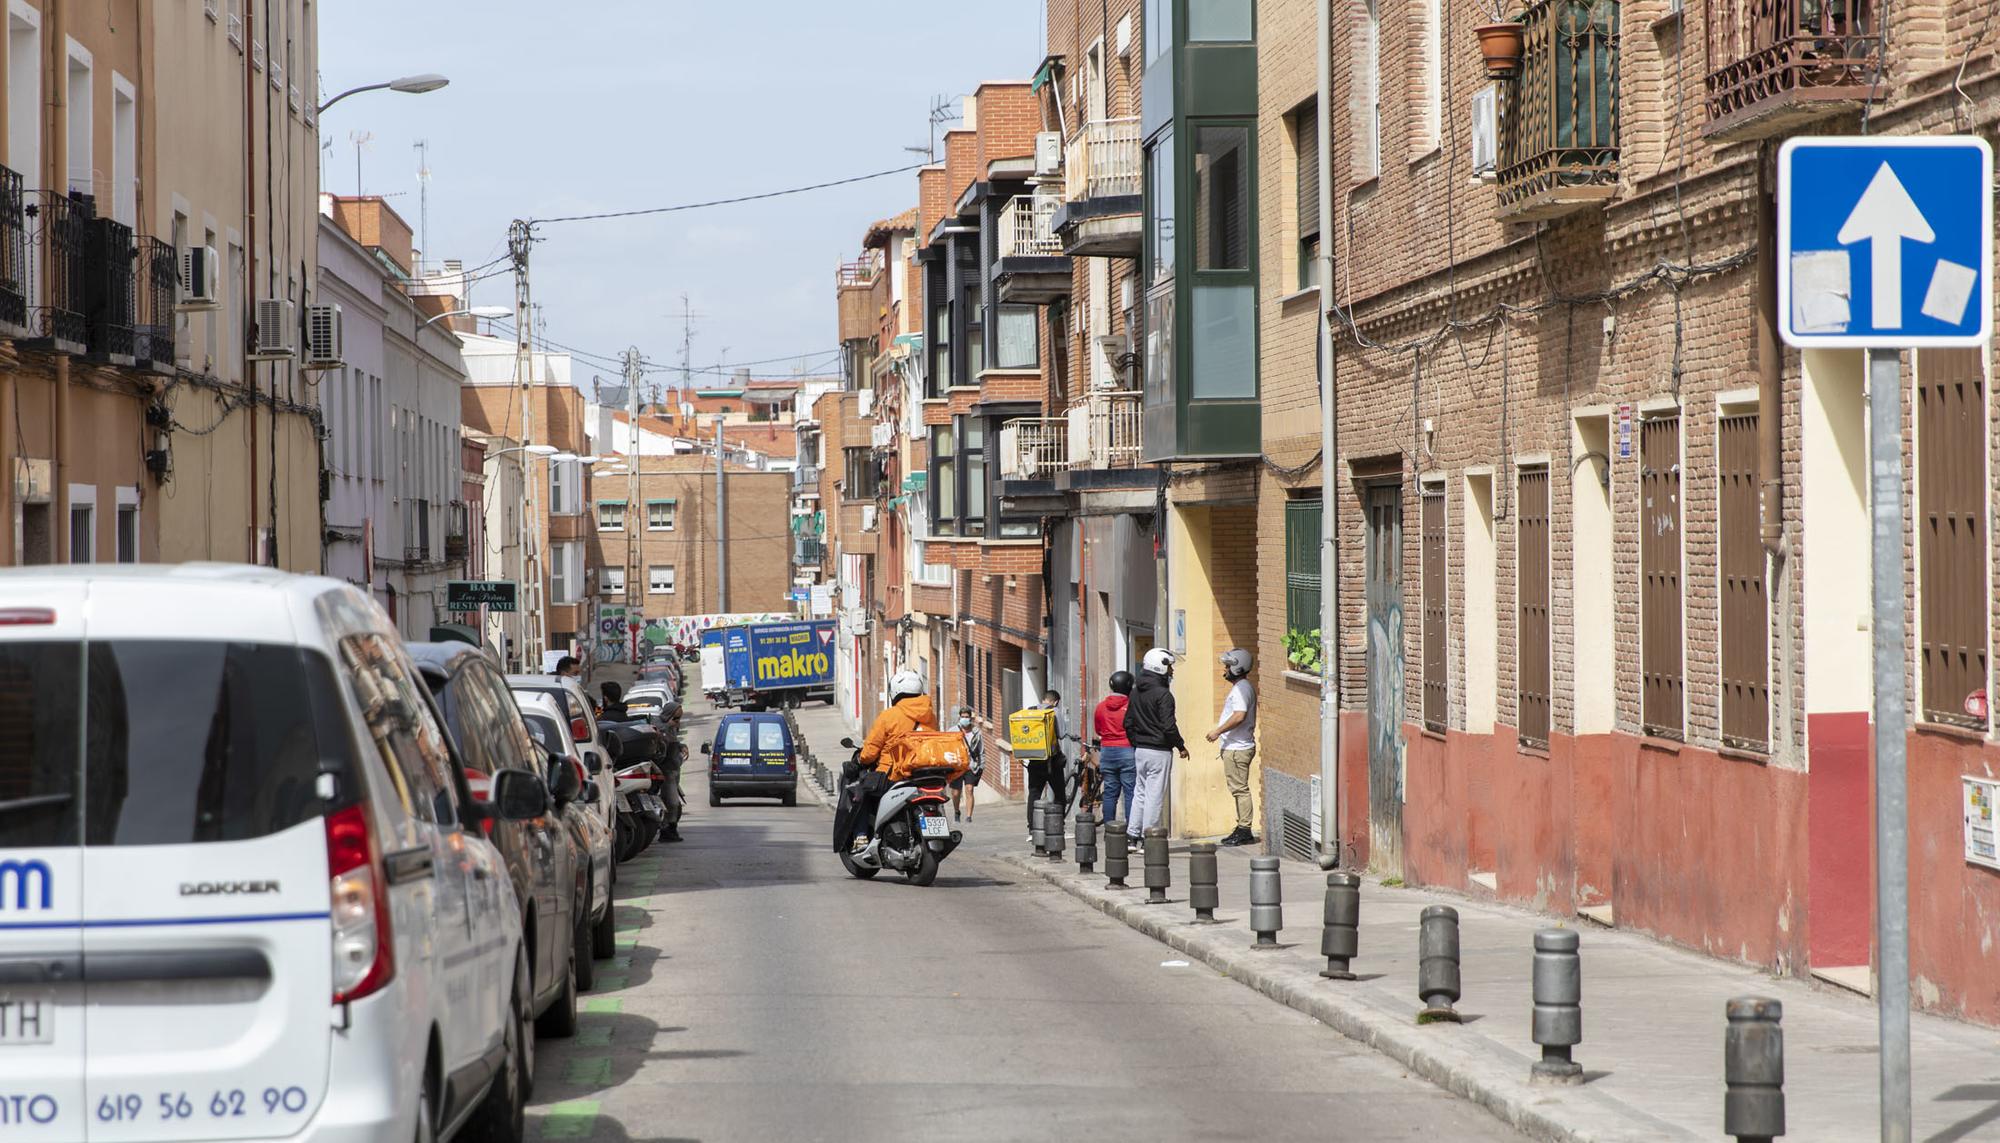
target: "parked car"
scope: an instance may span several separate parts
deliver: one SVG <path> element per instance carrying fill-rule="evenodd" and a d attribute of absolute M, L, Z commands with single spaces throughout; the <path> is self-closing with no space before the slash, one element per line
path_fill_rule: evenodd
<path fill-rule="evenodd" d="M 559 1038 L 575 1034 L 580 962 L 589 958 L 589 937 L 583 904 L 588 894 L 587 869 L 559 816 L 562 809 L 583 793 L 568 767 L 557 767 L 549 791 L 549 810 L 528 820 L 497 825 L 490 834 L 503 855 L 522 910 L 522 926 L 531 977 L 531 1005 L 538 1034 Z M 535 744 L 504 681 L 485 651 L 463 643 L 414 643 L 407 647 L 443 712 L 456 760 L 476 798 L 493 796 L 503 776 L 523 772 L 547 783 L 551 758 Z"/>
<path fill-rule="evenodd" d="M 556 699 L 568 711 L 571 736 L 585 760 L 588 774 L 598 774 L 612 760 L 602 746 L 597 734 L 597 722 L 593 705 L 578 680 L 551 675 L 506 675 L 506 684 L 511 690 L 545 693 Z"/>
<path fill-rule="evenodd" d="M 483 835 L 544 814 L 548 796 L 539 779 L 503 777 L 487 806 L 475 804 L 394 629 L 368 597 L 342 582 L 234 564 L 10 569 L 0 573 L 0 772 L 1 1000 L 0 1101 L 23 1138 L 222 1139 L 520 1139 L 533 1062 L 523 933 L 501 854 Z"/>
<path fill-rule="evenodd" d="M 615 803 L 615 793 L 608 789 L 612 775 L 585 777 L 585 763 L 570 738 L 566 719 L 550 695 L 516 692 L 515 697 L 531 736 L 543 750 L 574 770 L 584 795 L 564 808 L 563 814 L 578 850 L 586 856 L 589 872 L 585 910 L 590 936 L 590 956 L 578 956 L 579 988 L 587 990 L 594 985 L 595 969 L 593 960 L 611 957 L 615 951 L 615 922 L 611 900 L 616 875 L 613 857 L 614 819 L 607 817 L 604 810 Z"/>
<path fill-rule="evenodd" d="M 736 796 L 777 797 L 786 806 L 797 805 L 797 745 L 782 714 L 734 713 L 722 716 L 712 742 L 702 744 L 702 752 L 709 756 L 709 805 L 718 807 L 724 798 Z"/>

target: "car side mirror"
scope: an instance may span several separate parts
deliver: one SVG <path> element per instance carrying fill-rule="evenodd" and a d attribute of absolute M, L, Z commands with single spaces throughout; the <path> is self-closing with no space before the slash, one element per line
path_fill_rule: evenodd
<path fill-rule="evenodd" d="M 601 789 L 596 780 L 585 782 L 583 800 L 587 804 L 595 805 L 601 801 Z"/>
<path fill-rule="evenodd" d="M 575 801 L 582 794 L 582 784 L 575 767 L 571 766 L 566 756 L 552 753 L 548 757 L 551 777 L 549 785 L 555 801 L 558 806 Z"/>
<path fill-rule="evenodd" d="M 524 770 L 503 770 L 493 778 L 492 801 L 496 817 L 504 821 L 526 821 L 546 815 L 551 808 L 549 788 L 536 775 Z"/>

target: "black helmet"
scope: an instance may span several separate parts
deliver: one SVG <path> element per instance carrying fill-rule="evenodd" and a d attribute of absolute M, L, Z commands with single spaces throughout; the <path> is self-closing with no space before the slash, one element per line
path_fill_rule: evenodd
<path fill-rule="evenodd" d="M 1129 695 L 1133 688 L 1135 680 L 1130 672 L 1119 670 L 1110 676 L 1109 685 L 1112 692 L 1123 695 Z"/>

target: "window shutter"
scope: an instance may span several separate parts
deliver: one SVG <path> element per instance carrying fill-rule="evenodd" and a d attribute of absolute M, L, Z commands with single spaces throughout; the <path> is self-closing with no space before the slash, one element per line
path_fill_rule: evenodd
<path fill-rule="evenodd" d="M 1352 165 L 1349 181 L 1359 183 L 1375 177 L 1380 171 L 1377 131 L 1377 106 L 1379 98 L 1379 78 L 1376 73 L 1378 20 L 1374 0 L 1353 0 L 1352 71 L 1353 79 L 1350 85 L 1350 130 Z"/>
<path fill-rule="evenodd" d="M 1320 230 L 1319 201 L 1319 159 L 1317 110 L 1316 105 L 1295 115 L 1297 169 L 1297 233 L 1302 240 L 1317 236 Z"/>

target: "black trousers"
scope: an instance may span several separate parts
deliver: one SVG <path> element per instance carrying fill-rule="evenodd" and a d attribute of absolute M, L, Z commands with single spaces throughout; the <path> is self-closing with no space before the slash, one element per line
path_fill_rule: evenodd
<path fill-rule="evenodd" d="M 1034 819 L 1034 806 L 1042 797 L 1045 790 L 1058 803 L 1066 816 L 1068 792 L 1066 786 L 1066 760 L 1058 754 L 1044 761 L 1033 761 L 1025 763 L 1028 825 L 1032 830 Z"/>
<path fill-rule="evenodd" d="M 887 776 L 874 769 L 862 770 L 852 762 L 843 768 L 840 797 L 836 805 L 834 828 L 834 847 L 836 852 L 845 852 L 850 849 L 857 833 L 872 833 L 874 818 L 882 795 L 888 787 Z"/>

